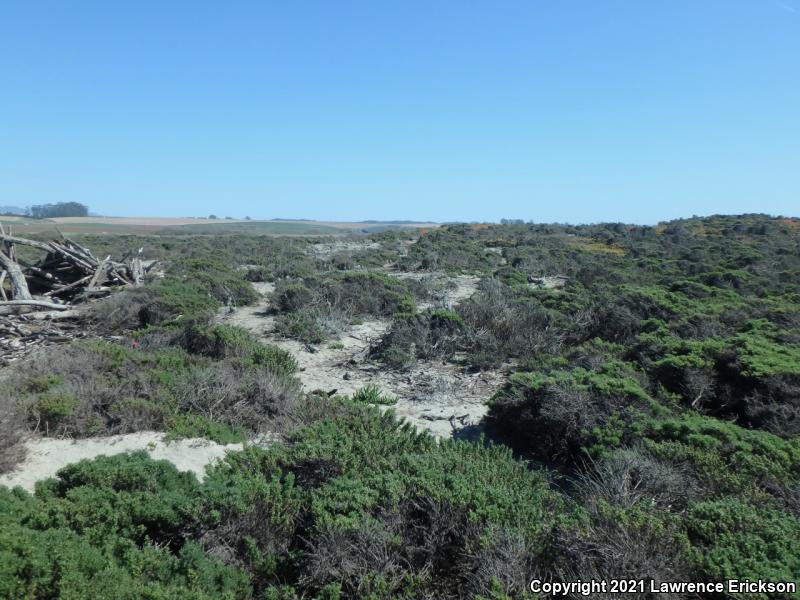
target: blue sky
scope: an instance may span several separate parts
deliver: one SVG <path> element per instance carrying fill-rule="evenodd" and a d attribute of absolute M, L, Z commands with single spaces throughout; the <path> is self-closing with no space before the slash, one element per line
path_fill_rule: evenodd
<path fill-rule="evenodd" d="M 497 220 L 503 217 L 565 222 L 620 221 L 646 223 L 695 214 L 758 212 L 800 216 L 800 0 L 599 0 L 298 2 L 37 2 L 9 0 L 0 4 L 0 206 L 79 200 L 102 214 L 172 216 L 216 214 L 259 218 Z"/>

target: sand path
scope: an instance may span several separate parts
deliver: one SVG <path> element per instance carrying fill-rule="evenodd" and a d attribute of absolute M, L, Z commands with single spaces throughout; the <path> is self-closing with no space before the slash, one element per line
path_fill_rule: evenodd
<path fill-rule="evenodd" d="M 180 471 L 193 471 L 201 481 L 205 474 L 205 467 L 223 458 L 228 451 L 243 449 L 241 444 L 221 445 L 205 439 L 191 438 L 168 441 L 165 433 L 145 431 L 135 433 L 85 439 L 32 438 L 25 442 L 26 456 L 14 471 L 0 476 L 0 485 L 11 487 L 20 486 L 32 493 L 36 482 L 55 476 L 56 472 L 64 466 L 85 459 L 90 459 L 103 455 L 109 455 L 144 450 L 154 459 L 165 459 L 174 464 Z"/>
<path fill-rule="evenodd" d="M 255 287 L 266 300 L 258 305 L 222 310 L 219 316 L 219 321 L 247 329 L 267 343 L 283 348 L 294 355 L 300 368 L 299 377 L 306 391 L 321 390 L 349 395 L 370 383 L 380 386 L 383 392 L 396 397 L 398 402 L 392 407 L 399 416 L 403 417 L 419 428 L 425 429 L 438 437 L 473 436 L 487 408 L 484 402 L 502 385 L 503 377 L 500 373 L 464 373 L 455 365 L 441 362 L 421 361 L 407 373 L 392 372 L 368 357 L 369 347 L 384 334 L 390 325 L 390 320 L 371 320 L 352 326 L 340 336 L 336 343 L 328 343 L 312 348 L 300 342 L 279 337 L 274 333 L 274 318 L 267 314 L 266 296 L 275 288 L 272 283 L 255 283 Z M 479 278 L 464 275 L 449 278 L 450 285 L 435 299 L 438 306 L 452 306 L 475 293 Z M 389 272 L 399 278 L 425 278 L 428 274 Z M 422 303 L 421 310 L 430 307 L 432 303 Z"/>

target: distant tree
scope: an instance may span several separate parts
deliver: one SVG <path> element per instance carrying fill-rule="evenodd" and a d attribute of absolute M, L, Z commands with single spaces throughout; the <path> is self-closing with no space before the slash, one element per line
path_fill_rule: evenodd
<path fill-rule="evenodd" d="M 28 211 L 31 217 L 38 219 L 65 217 L 88 217 L 89 207 L 77 202 L 65 202 L 63 203 L 36 205 L 29 207 Z"/>
<path fill-rule="evenodd" d="M 244 218 L 245 220 L 250 221 L 251 219 L 251 217 L 249 216 L 245 216 Z"/>
<path fill-rule="evenodd" d="M 214 214 L 210 214 L 208 217 L 208 219 L 212 219 L 215 220 L 219 218 Z"/>
<path fill-rule="evenodd" d="M 227 216 L 226 215 L 225 220 L 233 220 L 233 217 L 229 216 Z"/>
<path fill-rule="evenodd" d="M 10 216 L 22 216 L 28 214 L 27 209 L 16 206 L 0 206 L 0 214 Z"/>

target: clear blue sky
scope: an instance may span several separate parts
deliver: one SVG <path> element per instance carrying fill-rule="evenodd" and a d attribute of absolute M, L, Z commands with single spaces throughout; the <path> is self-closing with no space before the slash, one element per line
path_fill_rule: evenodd
<path fill-rule="evenodd" d="M 0 206 L 79 200 L 108 215 L 247 215 L 260 218 L 495 220 L 505 217 L 568 222 L 622 221 L 648 223 L 693 214 L 755 212 L 800 215 L 800 0 L 603 0 L 291 2 L 88 2 L 8 0 L 0 4 Z"/>

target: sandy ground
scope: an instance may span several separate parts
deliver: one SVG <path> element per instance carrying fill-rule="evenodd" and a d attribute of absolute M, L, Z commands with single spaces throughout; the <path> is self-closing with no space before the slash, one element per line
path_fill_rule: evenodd
<path fill-rule="evenodd" d="M 438 437 L 473 436 L 487 408 L 485 402 L 503 383 L 502 373 L 464 373 L 455 365 L 438 362 L 420 362 L 407 373 L 392 372 L 368 357 L 369 347 L 385 333 L 390 324 L 390 320 L 371 320 L 352 326 L 335 343 L 329 342 L 312 349 L 300 342 L 279 338 L 273 333 L 274 319 L 266 313 L 266 302 L 259 305 L 222 310 L 219 318 L 223 322 L 248 329 L 266 342 L 280 347 L 292 353 L 297 360 L 300 370 L 299 377 L 306 391 L 320 390 L 348 395 L 369 384 L 379 385 L 383 391 L 397 398 L 397 403 L 392 407 L 398 415 L 403 417 L 419 428 L 427 430 Z M 452 306 L 474 294 L 479 278 L 471 276 L 449 277 L 449 284 L 433 302 L 420 305 L 423 309 L 432 306 Z M 264 297 L 275 288 L 271 283 L 255 283 L 256 288 Z M 433 275 L 414 273 L 388 273 L 399 278 L 425 278 Z"/>
<path fill-rule="evenodd" d="M 25 443 L 27 452 L 26 458 L 20 463 L 14 471 L 0 476 L 0 484 L 11 487 L 20 486 L 29 491 L 33 491 L 35 482 L 55 476 L 58 470 L 69 464 L 103 455 L 109 455 L 144 450 L 154 459 L 164 459 L 169 461 L 182 471 L 192 471 L 200 479 L 204 478 L 206 466 L 223 458 L 227 451 L 241 450 L 242 444 L 221 445 L 204 439 L 192 438 L 170 441 L 165 440 L 165 434 L 158 432 L 138 432 L 130 434 L 75 440 L 68 439 L 32 438 Z"/>

